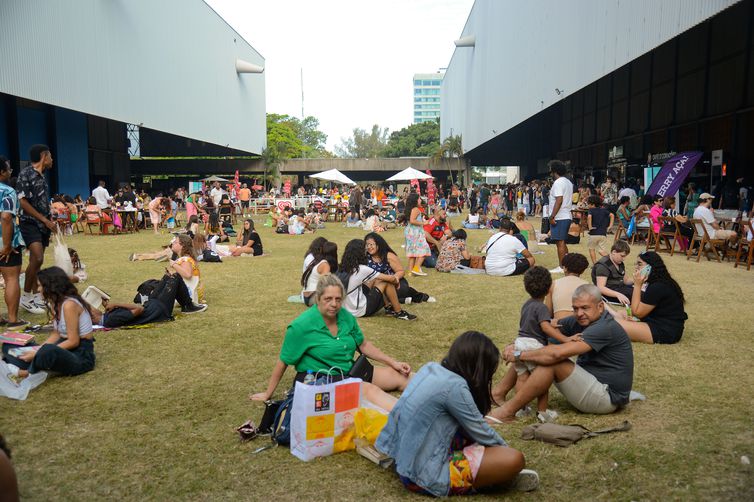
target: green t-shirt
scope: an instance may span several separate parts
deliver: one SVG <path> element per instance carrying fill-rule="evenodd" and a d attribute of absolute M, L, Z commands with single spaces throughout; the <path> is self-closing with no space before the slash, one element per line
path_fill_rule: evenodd
<path fill-rule="evenodd" d="M 339 367 L 345 375 L 351 369 L 356 348 L 363 343 L 364 337 L 354 316 L 343 308 L 337 314 L 338 333 L 334 338 L 315 304 L 298 317 L 288 326 L 280 354 L 280 360 L 286 364 L 294 366 L 299 373 L 309 370 L 316 372 L 328 372 L 331 367 Z"/>

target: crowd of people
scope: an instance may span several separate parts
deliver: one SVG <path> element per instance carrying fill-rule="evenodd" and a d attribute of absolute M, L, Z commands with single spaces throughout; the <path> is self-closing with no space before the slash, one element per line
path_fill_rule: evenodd
<path fill-rule="evenodd" d="M 538 486 L 538 473 L 525 469 L 524 453 L 510 447 L 492 426 L 530 415 L 542 422 L 556 422 L 559 413 L 550 406 L 549 389 L 554 385 L 571 405 L 582 413 L 609 414 L 628 406 L 635 372 L 632 343 L 671 344 L 682 340 L 686 319 L 684 291 L 656 252 L 638 252 L 633 273 L 625 269 L 632 245 L 620 238 L 607 250 L 606 237 L 617 222 L 659 224 L 662 214 L 686 224 L 687 216 L 674 211 L 675 200 L 631 196 L 608 177 L 595 194 L 587 185 L 575 189 L 562 162 L 550 162 L 551 181 L 496 187 L 440 188 L 432 205 L 411 189 L 394 198 L 394 187 L 354 187 L 348 191 L 348 215 L 367 235 L 349 240 L 343 249 L 324 237 L 312 238 L 304 255 L 299 284 L 305 309 L 288 327 L 266 388 L 249 396 L 254 401 L 268 401 L 280 385 L 288 366 L 294 366 L 299 383 L 311 372 L 336 380 L 351 371 L 357 351 L 377 364 L 364 383 L 364 397 L 389 414 L 374 447 L 393 459 L 401 482 L 410 491 L 440 496 L 471 493 L 494 485 L 529 490 Z M 2 201 L 0 268 L 4 281 L 8 318 L 1 321 L 8 329 L 24 327 L 17 314 L 19 305 L 34 313 L 49 313 L 53 330 L 45 342 L 21 354 L 12 354 L 9 345 L 3 344 L 3 358 L 17 380 L 43 370 L 71 376 L 91 371 L 96 366 L 93 335 L 96 325 L 110 328 L 169 320 L 176 302 L 186 314 L 207 309 L 198 262 L 216 256 L 262 256 L 262 241 L 252 218 L 244 221 L 235 246 L 217 244 L 234 232 L 232 224 L 223 226 L 223 208 L 236 203 L 217 185 L 208 194 L 184 192 L 145 201 L 127 188 L 112 198 L 102 184 L 92 192 L 93 205 L 147 207 L 155 230 L 176 205 L 186 207 L 187 223 L 162 251 L 132 254 L 131 261 L 150 259 L 168 262 L 164 277 L 139 285 L 139 303 L 122 303 L 102 298 L 104 311 L 90 304 L 77 290 L 76 279 L 57 267 L 42 268 L 45 249 L 57 227 L 53 207 L 68 208 L 65 198 L 50 197 L 43 173 L 53 165 L 48 147 L 36 144 L 30 152 L 32 164 L 22 170 L 15 184 L 10 182 L 10 163 L 0 156 L 0 197 Z M 414 373 L 410 365 L 383 352 L 366 338 L 357 319 L 381 314 L 399 320 L 416 321 L 404 305 L 437 300 L 415 288 L 427 274 L 424 268 L 435 268 L 438 273 L 479 271 L 497 277 L 521 275 L 527 297 L 522 299 L 517 331 L 510 344 L 500 348 L 486 334 L 467 330 L 453 341 L 441 362 L 429 362 Z M 324 223 L 323 208 L 313 205 L 307 210 L 284 209 L 269 216 L 276 233 L 299 234 L 312 233 Z M 528 244 L 540 240 L 526 216 L 542 214 L 541 238 L 556 246 L 558 265 L 553 271 L 538 265 Z M 692 213 L 718 238 L 734 240 L 739 236 L 705 217 L 714 196 L 702 192 Z M 573 208 L 583 209 L 589 234 L 588 257 L 568 250 L 569 238 L 580 236 L 580 222 L 573 222 Z M 383 236 L 389 225 L 402 226 L 405 257 L 398 256 Z M 488 228 L 492 233 L 475 256 L 466 244 L 468 232 Z M 24 247 L 30 253 L 22 294 L 19 282 Z M 469 209 L 461 228 L 454 228 L 449 217 Z M 501 362 L 510 366 L 495 383 Z M 581 278 L 591 265 L 591 282 Z M 249 192 L 234 195 L 248 202 Z"/>

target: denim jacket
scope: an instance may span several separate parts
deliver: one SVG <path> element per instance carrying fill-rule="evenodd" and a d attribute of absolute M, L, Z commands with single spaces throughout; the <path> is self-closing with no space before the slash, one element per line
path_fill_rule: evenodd
<path fill-rule="evenodd" d="M 407 478 L 436 496 L 446 496 L 450 490 L 449 459 L 448 452 L 452 438 L 460 427 L 469 438 L 483 446 L 506 445 L 505 441 L 485 422 L 474 401 L 466 381 L 461 376 L 433 362 L 424 365 L 413 378 L 389 415 L 387 423 L 375 443 L 377 449 L 394 459 L 398 474 Z"/>

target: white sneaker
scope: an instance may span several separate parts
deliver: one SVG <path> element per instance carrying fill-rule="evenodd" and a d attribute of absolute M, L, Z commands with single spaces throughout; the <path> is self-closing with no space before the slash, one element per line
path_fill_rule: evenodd
<path fill-rule="evenodd" d="M 527 492 L 535 490 L 539 487 L 539 477 L 536 471 L 529 469 L 523 469 L 518 474 L 511 484 L 510 489 L 518 491 Z"/>
<path fill-rule="evenodd" d="M 43 306 L 37 305 L 35 297 L 26 297 L 22 296 L 20 300 L 20 306 L 32 314 L 39 315 L 45 314 L 46 310 Z"/>
<path fill-rule="evenodd" d="M 553 410 L 547 409 L 546 411 L 537 413 L 537 418 L 539 422 L 544 423 L 553 423 L 557 420 L 558 416 L 557 412 Z"/>
<path fill-rule="evenodd" d="M 557 273 L 564 273 L 564 270 L 562 269 L 563 268 L 559 266 L 553 269 L 550 269 L 549 272 L 554 274 Z"/>
<path fill-rule="evenodd" d="M 436 298 L 432 296 L 428 296 L 430 297 L 426 300 L 427 302 L 428 303 L 433 303 L 437 302 Z"/>
<path fill-rule="evenodd" d="M 516 418 L 524 418 L 530 416 L 532 413 L 532 408 L 529 406 L 525 406 L 525 407 L 517 411 L 515 415 Z"/>

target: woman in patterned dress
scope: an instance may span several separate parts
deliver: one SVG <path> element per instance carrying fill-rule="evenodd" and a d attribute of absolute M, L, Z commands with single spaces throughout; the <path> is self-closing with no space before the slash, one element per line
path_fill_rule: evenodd
<path fill-rule="evenodd" d="M 405 208 L 405 216 L 406 226 L 404 233 L 406 243 L 405 248 L 408 259 L 408 263 L 409 273 L 417 276 L 426 276 L 427 274 L 421 270 L 421 265 L 425 257 L 430 255 L 430 249 L 424 233 L 424 216 L 421 211 L 422 201 L 418 194 L 412 192 L 407 198 Z"/>

